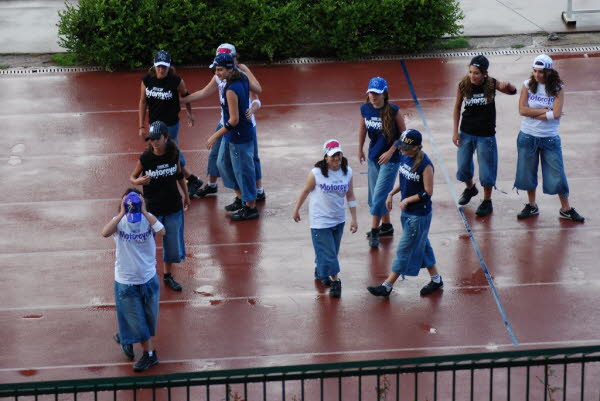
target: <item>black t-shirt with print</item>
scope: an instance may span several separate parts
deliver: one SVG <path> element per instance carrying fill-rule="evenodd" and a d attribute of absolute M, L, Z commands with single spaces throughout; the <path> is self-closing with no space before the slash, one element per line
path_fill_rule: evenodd
<path fill-rule="evenodd" d="M 149 184 L 143 186 L 143 192 L 146 203 L 147 210 L 156 216 L 165 216 L 177 212 L 183 208 L 182 200 L 177 183 L 179 154 L 178 150 L 175 150 L 175 154 L 170 157 L 166 155 L 159 156 L 147 151 L 142 154 L 139 159 L 143 167 L 142 175 L 150 175 L 151 179 Z"/>
<path fill-rule="evenodd" d="M 168 74 L 165 78 L 161 79 L 146 73 L 142 80 L 146 88 L 146 99 L 149 111 L 149 118 L 150 124 L 155 121 L 162 121 L 168 126 L 175 125 L 179 120 L 180 105 L 178 87 L 181 82 L 181 78 L 173 74 Z"/>
<path fill-rule="evenodd" d="M 481 85 L 473 85 L 472 90 L 472 97 L 463 99 L 464 105 L 464 109 L 460 126 L 460 131 L 467 134 L 477 136 L 487 137 L 495 135 L 496 120 L 495 97 L 495 90 L 491 101 L 488 101 L 484 95 L 484 86 L 486 82 Z M 496 87 L 496 80 L 491 77 L 495 89 Z"/>

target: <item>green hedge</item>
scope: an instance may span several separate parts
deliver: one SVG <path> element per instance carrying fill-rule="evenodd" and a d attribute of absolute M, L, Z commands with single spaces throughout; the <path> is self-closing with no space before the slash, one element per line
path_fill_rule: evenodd
<path fill-rule="evenodd" d="M 416 52 L 426 49 L 443 36 L 454 36 L 460 34 L 463 15 L 456 0 L 81 0 L 74 6 L 67 2 L 65 11 L 59 12 L 59 44 L 84 62 L 101 65 L 109 69 L 142 67 L 150 64 L 152 55 L 158 48 L 170 51 L 176 65 L 210 61 L 219 42 L 234 43 L 245 59 L 268 60 L 294 57 L 323 56 L 350 59 L 367 55 Z"/>

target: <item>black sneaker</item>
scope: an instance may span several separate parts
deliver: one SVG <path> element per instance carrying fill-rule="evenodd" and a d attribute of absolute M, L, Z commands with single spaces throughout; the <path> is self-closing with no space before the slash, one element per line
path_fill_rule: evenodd
<path fill-rule="evenodd" d="M 139 372 L 144 371 L 153 366 L 159 363 L 159 360 L 157 356 L 157 352 L 153 350 L 153 354 L 151 357 L 147 351 L 144 351 L 143 355 L 142 356 L 134 365 L 134 371 Z"/>
<path fill-rule="evenodd" d="M 376 296 L 389 297 L 389 294 L 390 296 L 392 289 L 388 290 L 384 285 L 380 285 L 376 286 L 372 286 L 366 288 L 372 295 Z"/>
<path fill-rule="evenodd" d="M 244 206 L 233 214 L 231 216 L 231 220 L 234 221 L 239 221 L 255 219 L 259 217 L 259 215 L 258 211 L 256 207 L 252 208 L 249 207 L 245 205 Z"/>
<path fill-rule="evenodd" d="M 465 205 L 469 203 L 472 197 L 476 196 L 478 194 L 478 190 L 475 184 L 470 188 L 465 188 L 458 202 L 460 206 L 461 205 Z"/>
<path fill-rule="evenodd" d="M 572 208 L 567 211 L 564 211 L 560 210 L 559 212 L 560 218 L 567 219 L 577 222 L 584 222 L 585 218 L 578 213 L 576 212 L 574 208 Z"/>
<path fill-rule="evenodd" d="M 241 209 L 243 206 L 243 204 L 240 198 L 236 197 L 235 198 L 232 204 L 225 206 L 225 210 L 229 212 L 234 212 Z"/>
<path fill-rule="evenodd" d="M 120 337 L 119 333 L 115 333 L 113 336 L 114 341 L 118 343 L 124 355 L 131 360 L 135 359 L 134 358 L 133 344 L 121 344 Z"/>
<path fill-rule="evenodd" d="M 192 196 L 194 198 L 203 198 L 211 194 L 216 194 L 218 191 L 218 187 L 216 186 L 217 185 L 213 186 L 207 184 L 203 187 L 197 190 Z"/>
<path fill-rule="evenodd" d="M 476 215 L 480 217 L 484 217 L 490 215 L 493 211 L 493 207 L 491 199 L 489 200 L 483 200 L 479 206 L 476 211 Z"/>
<path fill-rule="evenodd" d="M 163 276 L 163 282 L 170 288 L 175 291 L 182 291 L 182 286 L 176 281 L 175 280 L 171 274 Z"/>
<path fill-rule="evenodd" d="M 203 184 L 203 181 L 194 175 L 190 175 L 187 180 L 187 184 L 188 194 L 190 197 L 198 191 Z"/>
<path fill-rule="evenodd" d="M 384 237 L 393 236 L 394 232 L 394 229 L 392 224 L 381 224 L 379 227 L 379 235 L 380 237 Z M 371 230 L 366 233 L 367 238 L 371 238 Z"/>
<path fill-rule="evenodd" d="M 517 216 L 518 219 L 525 219 L 535 215 L 539 215 L 539 210 L 537 206 L 538 205 L 532 206 L 528 203 L 529 204 L 526 204 L 524 208 Z"/>
<path fill-rule="evenodd" d="M 258 202 L 267 200 L 266 199 L 266 194 L 264 191 L 261 193 L 257 193 L 257 196 L 256 201 Z"/>
<path fill-rule="evenodd" d="M 335 298 L 340 298 L 342 289 L 341 280 L 337 279 L 339 280 L 333 281 L 331 281 L 330 295 Z"/>
<path fill-rule="evenodd" d="M 380 235 L 379 228 L 377 228 L 371 230 L 371 234 L 369 238 L 369 246 L 372 248 L 377 248 L 379 245 L 380 241 L 379 237 Z"/>
<path fill-rule="evenodd" d="M 436 283 L 433 281 L 431 281 L 419 291 L 421 296 L 426 296 L 431 294 L 438 290 L 443 288 L 443 282 L 440 278 L 440 283 Z"/>
<path fill-rule="evenodd" d="M 318 277 L 317 273 L 317 269 L 315 266 L 314 275 L 315 280 L 319 280 L 323 286 L 331 286 L 331 281 L 330 277 L 320 278 Z"/>

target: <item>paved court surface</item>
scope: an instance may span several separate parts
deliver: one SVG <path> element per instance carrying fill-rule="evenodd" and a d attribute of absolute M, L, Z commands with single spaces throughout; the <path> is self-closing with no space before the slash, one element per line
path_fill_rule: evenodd
<path fill-rule="evenodd" d="M 407 126 L 426 131 L 414 103 L 399 61 L 262 66 L 252 68 L 264 87 L 263 108 L 258 116 L 258 133 L 267 199 L 258 221 L 230 223 L 223 208 L 233 196 L 221 187 L 217 198 L 194 200 L 186 215 L 187 260 L 174 270 L 184 286 L 182 294 L 162 288 L 159 333 L 155 343 L 162 363 L 149 373 L 400 357 L 513 349 L 513 345 L 454 203 L 453 194 L 463 190 L 454 180 L 456 150 L 450 141 L 455 85 L 466 70 L 467 58 L 408 60 L 406 65 L 432 135 L 424 146 L 436 165 L 434 215 L 430 236 L 446 286 L 443 292 L 423 299 L 417 290 L 429 280 L 425 275 L 399 283 L 388 302 L 368 295 L 365 286 L 382 281 L 387 274 L 400 233 L 373 252 L 364 237 L 369 223 L 365 167 L 357 162 L 357 132 L 359 109 L 369 77 L 380 75 L 389 80 L 391 96 L 406 114 Z M 111 339 L 116 326 L 112 289 L 114 243 L 100 236 L 101 227 L 116 213 L 120 196 L 144 144 L 137 136 L 137 104 L 140 73 L 76 73 L 0 77 L 1 131 L 5 149 L 0 158 L 0 214 L 4 229 L 0 242 L 0 382 L 129 375 L 132 367 Z M 480 220 L 473 215 L 480 197 L 464 210 L 497 288 L 498 294 L 520 347 L 549 347 L 600 343 L 598 325 L 600 237 L 595 201 L 600 195 L 600 139 L 595 121 L 600 120 L 600 58 L 590 54 L 553 57 L 566 85 L 565 116 L 560 128 L 572 203 L 587 219 L 584 225 L 558 219 L 558 199 L 539 194 L 540 215 L 526 222 L 515 219 L 527 197 L 511 190 L 514 177 L 518 127 L 517 96 L 497 95 L 499 159 L 498 191 L 494 191 L 494 215 Z M 298 225 L 291 220 L 292 206 L 310 168 L 320 157 L 321 143 L 332 136 L 341 140 L 354 171 L 359 205 L 359 234 L 344 234 L 341 253 L 343 298 L 334 300 L 312 278 L 314 256 L 306 218 Z M 196 128 L 182 127 L 181 146 L 193 171 L 202 172 L 206 165 L 205 143 L 218 120 L 217 96 L 195 105 Z M 510 55 L 491 58 L 491 75 L 520 85 L 529 75 L 531 56 Z M 190 89 L 200 88 L 210 77 L 208 70 L 182 69 L 181 73 Z M 450 185 L 444 180 L 443 169 L 449 171 Z"/>

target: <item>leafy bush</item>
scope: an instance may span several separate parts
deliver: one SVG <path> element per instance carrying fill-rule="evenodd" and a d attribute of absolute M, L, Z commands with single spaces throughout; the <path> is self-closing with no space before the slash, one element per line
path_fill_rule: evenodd
<path fill-rule="evenodd" d="M 324 56 L 350 59 L 372 54 L 421 51 L 428 48 L 444 36 L 455 36 L 461 32 L 460 20 L 464 17 L 456 0 L 188 0 L 81 0 L 74 6 L 66 2 L 66 10 L 59 12 L 59 43 L 83 62 L 101 65 L 108 69 L 121 68 L 137 68 L 149 65 L 154 52 L 159 49 L 169 50 L 176 64 L 205 62 L 212 59 L 216 46 L 223 42 L 234 43 L 245 58 L 272 61 L 276 59 L 292 57 Z"/>

